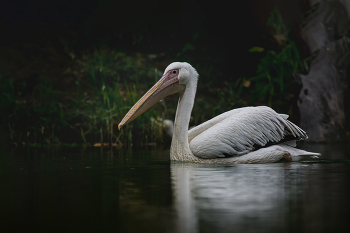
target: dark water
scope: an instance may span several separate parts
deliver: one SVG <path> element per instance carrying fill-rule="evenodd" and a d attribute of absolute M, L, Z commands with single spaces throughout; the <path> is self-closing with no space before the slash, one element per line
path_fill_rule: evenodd
<path fill-rule="evenodd" d="M 169 150 L 155 147 L 112 150 L 89 149 L 85 150 L 74 149 L 14 149 L 2 150 L 0 158 L 0 229 L 7 229 L 1 232 L 344 232 L 350 229 L 350 149 L 348 145 L 338 144 L 336 145 L 304 145 L 304 148 L 323 153 L 323 158 L 301 162 L 249 165 L 219 166 L 169 162 Z"/>

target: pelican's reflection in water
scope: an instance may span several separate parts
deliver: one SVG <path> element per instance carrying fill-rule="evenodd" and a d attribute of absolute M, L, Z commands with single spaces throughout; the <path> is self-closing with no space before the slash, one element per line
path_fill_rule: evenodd
<path fill-rule="evenodd" d="M 173 186 L 173 191 L 175 198 L 175 208 L 177 215 L 178 225 L 178 232 L 215 232 L 229 232 L 243 230 L 248 230 L 260 232 L 269 232 L 277 230 L 284 230 L 291 222 L 285 223 L 289 210 L 298 199 L 298 197 L 301 193 L 297 186 L 301 184 L 303 166 L 310 166 L 303 164 L 284 164 L 280 163 L 274 164 L 241 165 L 229 166 L 210 166 L 187 163 L 183 163 L 171 162 L 171 170 Z"/>

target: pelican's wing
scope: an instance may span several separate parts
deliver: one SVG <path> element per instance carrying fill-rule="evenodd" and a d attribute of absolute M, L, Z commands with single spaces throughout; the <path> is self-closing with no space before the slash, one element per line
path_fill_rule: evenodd
<path fill-rule="evenodd" d="M 287 115 L 277 113 L 269 107 L 259 106 L 261 107 L 248 107 L 234 110 L 223 114 L 189 131 L 189 142 L 192 153 L 196 156 L 202 158 L 215 158 L 237 156 L 248 153 L 253 150 L 271 144 L 277 143 L 284 139 L 306 139 L 307 135 L 302 129 L 287 120 Z"/>
<path fill-rule="evenodd" d="M 208 129 L 222 121 L 239 113 L 243 111 L 245 111 L 246 108 L 237 108 L 239 109 L 234 109 L 230 111 L 228 111 L 217 116 L 197 126 L 188 131 L 188 138 L 189 142 L 194 138 Z"/>

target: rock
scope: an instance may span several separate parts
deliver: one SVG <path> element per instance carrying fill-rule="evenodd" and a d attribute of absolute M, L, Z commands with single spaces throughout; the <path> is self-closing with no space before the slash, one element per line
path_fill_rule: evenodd
<path fill-rule="evenodd" d="M 309 73 L 306 75 L 297 74 L 296 76 L 302 84 L 302 88 L 299 96 L 298 105 L 300 112 L 300 126 L 308 133 L 309 141 L 320 142 L 340 141 L 346 140 L 347 134 L 346 130 L 345 103 L 345 93 L 347 89 L 347 67 L 349 64 L 349 39 L 344 36 L 347 31 L 349 26 L 347 13 L 342 4 L 338 1 L 321 1 L 318 5 L 314 6 L 314 10 L 306 20 L 306 23 L 301 32 L 301 36 L 305 41 L 314 57 L 311 63 Z"/>

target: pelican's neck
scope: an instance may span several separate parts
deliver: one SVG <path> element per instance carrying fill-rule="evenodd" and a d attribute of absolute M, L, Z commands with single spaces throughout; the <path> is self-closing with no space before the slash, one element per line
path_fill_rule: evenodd
<path fill-rule="evenodd" d="M 194 102 L 197 86 L 197 80 L 193 82 L 186 85 L 185 91 L 180 94 L 176 115 L 175 117 L 174 130 L 172 141 L 170 154 L 171 160 L 186 161 L 190 161 L 197 158 L 192 154 L 189 147 L 188 136 L 188 131 L 191 114 L 193 108 Z"/>

